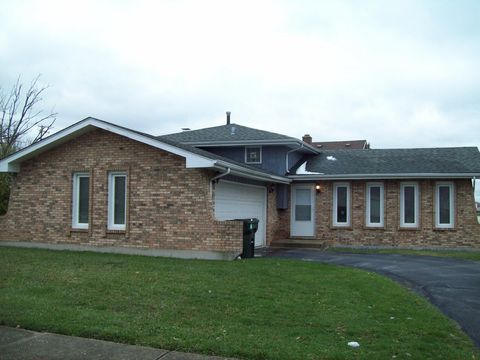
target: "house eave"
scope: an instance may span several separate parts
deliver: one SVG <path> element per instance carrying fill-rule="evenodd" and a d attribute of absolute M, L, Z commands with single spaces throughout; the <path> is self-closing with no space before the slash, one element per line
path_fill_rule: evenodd
<path fill-rule="evenodd" d="M 289 175 L 288 178 L 294 181 L 305 181 L 328 180 L 361 180 L 374 179 L 378 180 L 385 179 L 440 179 L 469 178 L 469 179 L 480 176 L 480 173 L 403 173 L 399 174 L 391 173 L 386 174 L 313 174 L 293 175 Z"/>
<path fill-rule="evenodd" d="M 291 140 L 267 140 L 269 141 L 261 140 L 221 141 L 214 141 L 192 142 L 181 142 L 184 144 L 197 147 L 215 147 L 219 146 L 224 147 L 244 146 L 259 145 L 263 146 L 274 145 L 283 145 L 290 146 L 303 144 L 303 148 L 308 151 L 315 154 L 319 154 L 320 150 L 316 148 L 311 145 L 301 141 L 296 141 L 293 139 Z"/>
<path fill-rule="evenodd" d="M 267 182 L 279 183 L 284 184 L 288 184 L 292 182 L 292 180 L 285 177 L 275 175 L 249 169 L 233 164 L 223 161 L 218 160 L 214 163 L 216 164 L 215 168 L 223 171 L 229 168 L 230 170 L 230 174 L 249 179 Z"/>

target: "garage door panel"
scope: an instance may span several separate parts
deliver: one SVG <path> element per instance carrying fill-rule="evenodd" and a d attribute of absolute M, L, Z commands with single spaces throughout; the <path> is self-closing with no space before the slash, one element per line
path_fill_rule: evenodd
<path fill-rule="evenodd" d="M 215 217 L 219 220 L 228 220 L 242 218 L 259 218 L 259 228 L 256 234 L 255 246 L 261 246 L 265 245 L 265 223 L 266 206 L 265 202 L 266 194 L 266 189 L 242 184 L 220 181 L 215 188 Z"/>

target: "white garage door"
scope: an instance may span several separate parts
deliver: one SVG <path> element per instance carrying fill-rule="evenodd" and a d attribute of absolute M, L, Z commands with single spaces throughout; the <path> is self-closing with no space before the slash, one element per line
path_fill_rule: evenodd
<path fill-rule="evenodd" d="M 220 181 L 215 187 L 215 194 L 214 198 L 215 204 L 215 217 L 219 220 L 228 220 L 242 218 L 259 218 L 259 228 L 255 236 L 255 246 L 265 246 L 266 228 L 266 191 L 265 187 L 247 185 L 225 181 Z"/>

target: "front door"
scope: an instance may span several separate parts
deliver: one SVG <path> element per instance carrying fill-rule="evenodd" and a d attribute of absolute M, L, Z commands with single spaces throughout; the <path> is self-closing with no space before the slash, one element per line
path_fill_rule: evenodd
<path fill-rule="evenodd" d="M 314 226 L 315 222 L 314 215 L 314 185 L 292 185 L 291 202 L 291 236 L 314 236 Z"/>

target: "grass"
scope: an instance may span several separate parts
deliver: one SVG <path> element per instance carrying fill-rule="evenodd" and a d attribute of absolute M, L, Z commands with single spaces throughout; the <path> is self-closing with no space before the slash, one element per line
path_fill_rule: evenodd
<path fill-rule="evenodd" d="M 391 249 L 351 248 L 334 247 L 326 249 L 326 251 L 331 252 L 344 252 L 349 253 L 372 254 L 397 254 L 410 255 L 423 256 L 446 257 L 469 260 L 480 261 L 480 250 L 465 251 L 447 250 L 426 250 L 404 249 Z"/>
<path fill-rule="evenodd" d="M 277 259 L 257 259 L 229 262 L 171 259 L 124 255 L 8 248 L 2 247 L 0 253 L 0 324 L 45 331 L 183 351 L 250 359 L 372 359 L 409 358 L 476 359 L 480 354 L 468 337 L 453 323 L 426 301 L 390 280 L 370 272 L 323 264 Z M 358 341 L 361 346 L 356 350 L 346 345 L 350 341 Z"/>

